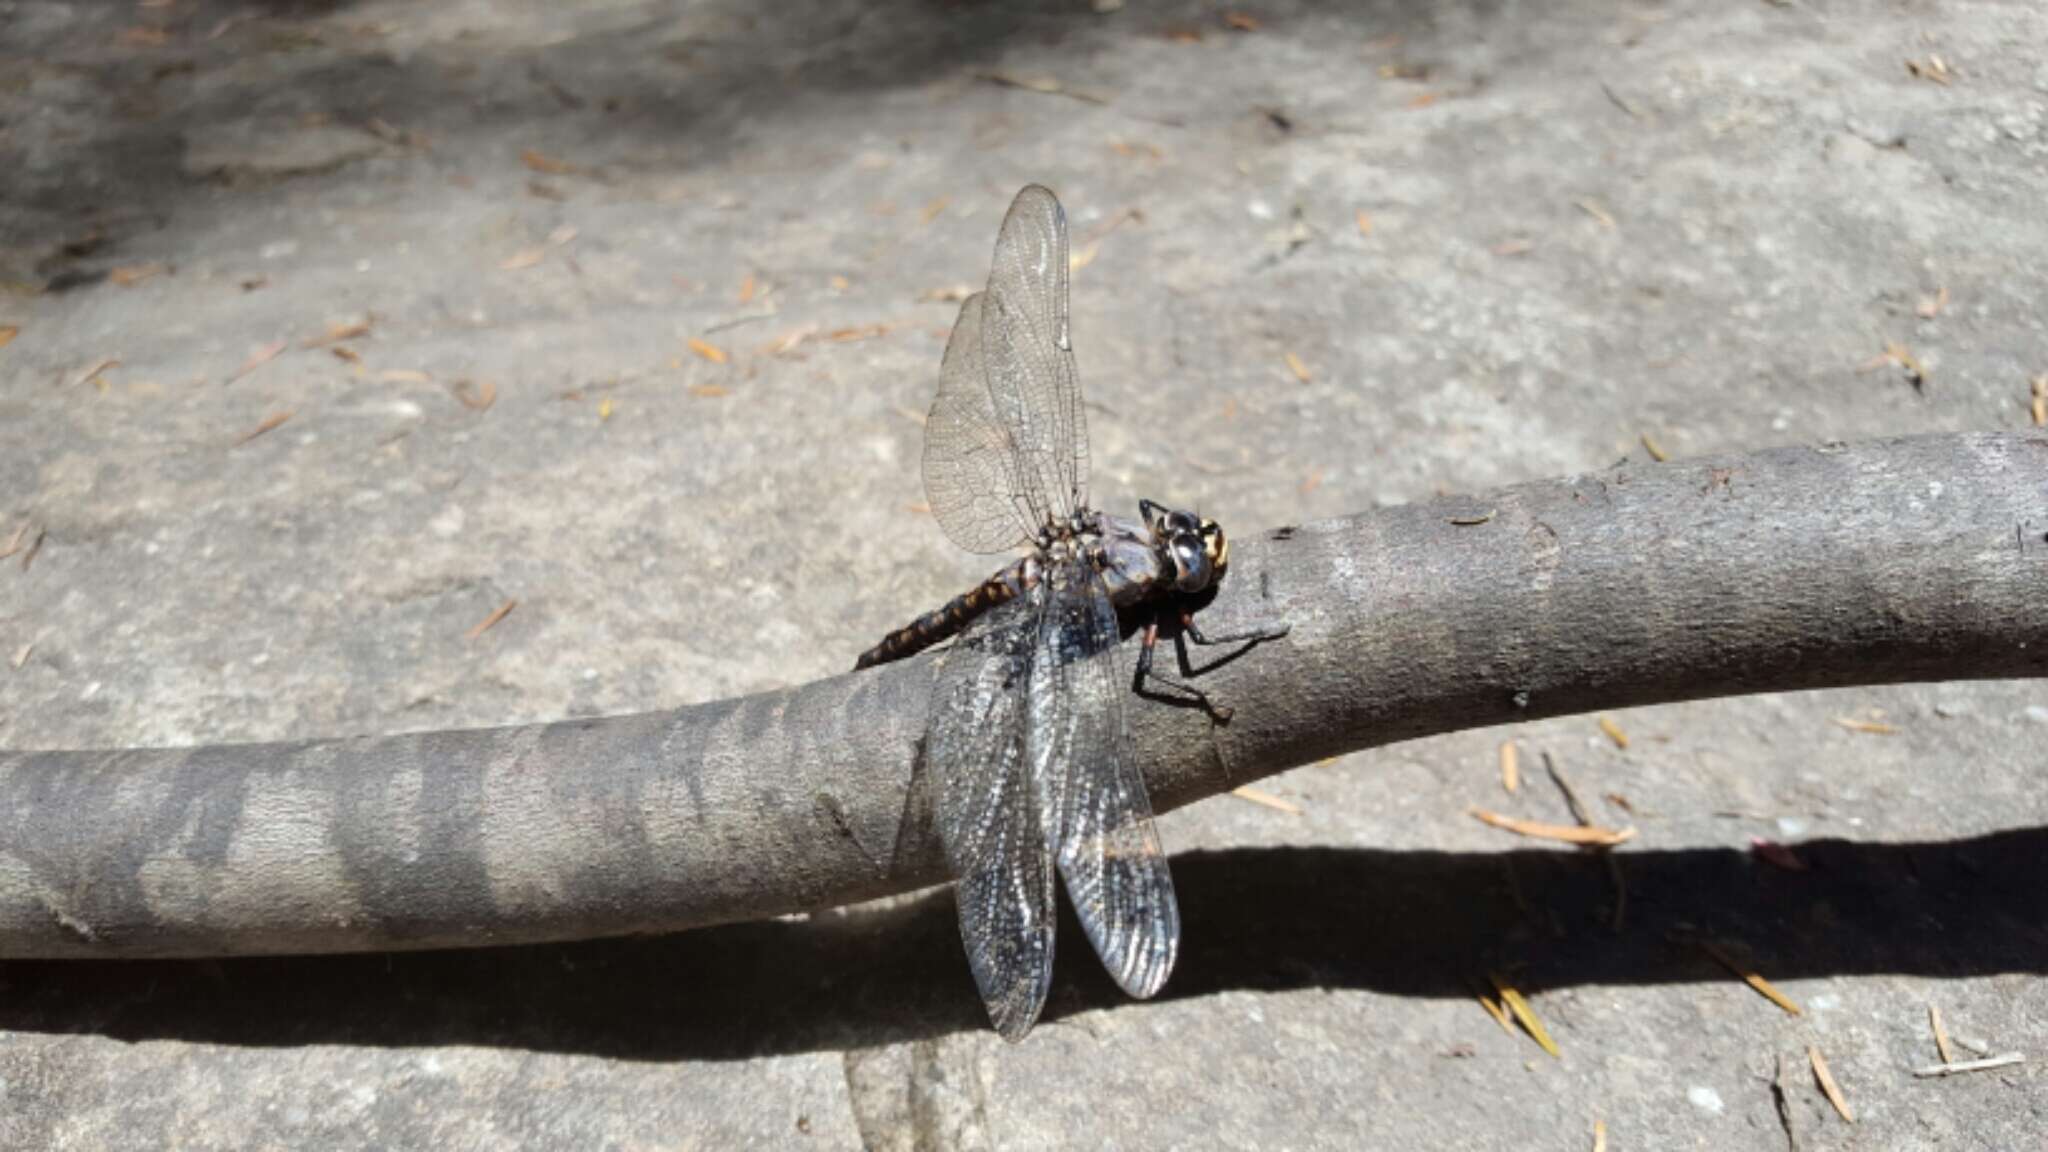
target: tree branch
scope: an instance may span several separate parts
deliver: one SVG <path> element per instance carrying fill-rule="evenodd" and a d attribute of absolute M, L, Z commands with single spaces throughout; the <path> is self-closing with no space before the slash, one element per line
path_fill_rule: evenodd
<path fill-rule="evenodd" d="M 2048 675 L 2048 435 L 1976 434 L 1778 451 L 1715 460 L 1629 467 L 1275 531 L 1234 543 L 1230 578 L 1202 621 L 1217 633 L 1277 615 L 1293 633 L 1215 668 L 1200 681 L 1235 717 L 1218 727 L 1201 710 L 1131 698 L 1132 738 L 1161 811 L 1321 757 L 1425 735 L 1590 710 L 1743 693 L 1861 684 Z M 837 905 L 943 881 L 919 750 L 931 672 L 930 657 L 787 690 L 660 713 L 492 730 L 172 750 L 0 753 L 0 957 L 195 956 L 466 946 L 673 930 Z"/>

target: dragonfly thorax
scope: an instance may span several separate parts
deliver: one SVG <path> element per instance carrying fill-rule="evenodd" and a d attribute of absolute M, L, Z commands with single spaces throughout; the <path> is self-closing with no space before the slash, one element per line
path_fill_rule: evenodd
<path fill-rule="evenodd" d="M 1049 554 L 1065 549 L 1076 551 L 1091 538 L 1100 535 L 1101 526 L 1097 515 L 1084 508 L 1075 511 L 1064 518 L 1050 514 L 1035 536 L 1033 544 L 1039 552 Z"/>

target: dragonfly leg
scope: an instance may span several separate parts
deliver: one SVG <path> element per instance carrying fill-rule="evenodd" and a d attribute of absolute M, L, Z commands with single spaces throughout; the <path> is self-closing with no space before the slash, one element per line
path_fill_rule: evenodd
<path fill-rule="evenodd" d="M 1182 632 L 1197 645 L 1211 646 L 1245 642 L 1254 643 L 1277 639 L 1285 636 L 1292 630 L 1288 622 L 1268 622 L 1255 624 L 1238 632 L 1213 635 L 1203 633 L 1195 622 L 1192 613 L 1183 612 L 1181 616 Z"/>
<path fill-rule="evenodd" d="M 1183 681 L 1154 670 L 1154 659 L 1159 628 L 1155 619 L 1147 623 L 1142 634 L 1141 647 L 1134 678 L 1134 691 L 1149 698 L 1176 701 L 1191 701 L 1202 707 L 1217 723 L 1227 723 L 1233 714 L 1232 708 L 1216 703 L 1204 692 Z M 1174 690 L 1177 695 L 1161 695 L 1147 689 L 1148 684 L 1154 682 Z M 1185 673 L 1188 663 L 1185 650 L 1176 639 L 1179 661 Z"/>

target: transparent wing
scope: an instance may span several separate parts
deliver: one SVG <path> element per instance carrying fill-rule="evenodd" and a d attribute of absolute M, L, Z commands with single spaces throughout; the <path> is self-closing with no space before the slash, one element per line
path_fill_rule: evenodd
<path fill-rule="evenodd" d="M 998 237 L 981 318 L 983 358 L 994 411 L 1010 435 L 1021 485 L 1019 493 L 1031 506 L 1034 530 L 1049 514 L 1064 519 L 1086 505 L 1088 441 L 1069 324 L 1069 265 L 1067 225 L 1063 209 L 1050 190 L 1033 184 L 1019 192 L 1007 214 Z"/>
<path fill-rule="evenodd" d="M 963 303 L 944 354 L 939 388 L 926 421 L 923 473 L 928 502 L 936 519 L 952 541 L 972 553 L 1003 552 L 1030 542 L 1042 520 L 1033 519 L 1029 502 L 1018 498 L 1021 479 L 1011 437 L 996 413 L 985 370 L 983 352 L 983 294 L 972 295 Z"/>
<path fill-rule="evenodd" d="M 1154 823 L 1148 795 L 1130 750 L 1123 709 L 1127 686 L 1119 670 L 1117 615 L 1099 575 L 1084 563 L 1069 563 L 1049 571 L 1043 585 L 1051 589 L 1041 625 L 1040 652 L 1034 663 L 1027 743 L 1039 796 L 1039 809 L 1054 829 L 1058 867 L 1082 926 L 1106 968 L 1124 990 L 1141 999 L 1155 994 L 1167 980 L 1176 959 L 1181 927 L 1169 869 Z"/>
<path fill-rule="evenodd" d="M 1030 780 L 1026 751 L 1027 691 L 1039 629 L 1042 586 L 981 617 L 946 654 L 935 689 L 927 741 L 927 762 L 938 782 L 938 829 L 956 888 L 960 929 L 973 974 L 994 1026 L 1006 1039 L 1021 1039 L 1038 1017 L 1049 990 L 1054 956 L 1055 904 L 1053 857 Z"/>

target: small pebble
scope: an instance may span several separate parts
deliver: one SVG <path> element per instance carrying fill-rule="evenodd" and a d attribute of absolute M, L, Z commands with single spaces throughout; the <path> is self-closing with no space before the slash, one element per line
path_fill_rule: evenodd
<path fill-rule="evenodd" d="M 1725 1105 L 1721 1097 L 1712 1087 L 1696 1086 L 1688 1089 L 1687 1098 L 1697 1109 L 1712 1115 L 1721 1115 L 1725 1110 Z"/>

